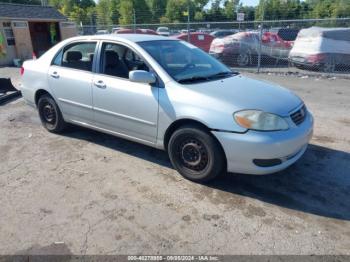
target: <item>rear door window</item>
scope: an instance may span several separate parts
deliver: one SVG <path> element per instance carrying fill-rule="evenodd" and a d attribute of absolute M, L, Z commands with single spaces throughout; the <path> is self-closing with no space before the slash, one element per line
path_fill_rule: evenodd
<path fill-rule="evenodd" d="M 92 72 L 92 67 L 95 56 L 96 42 L 83 42 L 79 43 L 76 43 L 69 45 L 59 52 L 55 58 L 52 64 L 58 66 L 75 69 L 80 70 L 88 71 Z"/>

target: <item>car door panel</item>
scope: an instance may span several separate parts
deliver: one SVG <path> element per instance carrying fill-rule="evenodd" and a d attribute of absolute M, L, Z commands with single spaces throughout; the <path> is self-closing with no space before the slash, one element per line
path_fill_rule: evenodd
<path fill-rule="evenodd" d="M 73 120 L 91 123 L 92 117 L 92 86 L 93 74 L 89 72 L 54 66 L 51 66 L 48 73 L 50 87 L 54 94 L 64 117 Z"/>
<path fill-rule="evenodd" d="M 127 50 L 133 50 L 123 44 L 104 42 L 99 46 L 98 57 L 98 66 L 93 81 L 92 89 L 93 103 L 93 113 L 95 125 L 99 128 L 113 132 L 130 139 L 149 144 L 154 144 L 156 141 L 157 133 L 158 111 L 158 87 L 148 84 L 131 82 L 128 78 L 129 75 L 119 74 L 117 68 L 123 69 L 125 64 L 125 57 Z M 128 71 L 133 70 L 129 67 Z M 113 59 L 109 56 L 115 56 Z"/>
<path fill-rule="evenodd" d="M 96 75 L 94 80 L 93 93 L 93 107 L 95 123 L 98 127 L 122 134 L 134 138 L 142 140 L 146 142 L 156 143 L 158 112 L 158 88 L 146 84 L 129 82 L 130 80 L 102 75 Z M 103 85 L 103 87 L 96 85 Z"/>
<path fill-rule="evenodd" d="M 80 122 L 90 124 L 93 122 L 92 101 L 93 64 L 94 54 L 96 50 L 97 42 L 94 41 L 90 42 L 82 41 L 80 42 L 74 42 L 69 44 L 65 47 L 57 54 L 48 71 L 48 82 L 57 102 L 66 121 Z"/>

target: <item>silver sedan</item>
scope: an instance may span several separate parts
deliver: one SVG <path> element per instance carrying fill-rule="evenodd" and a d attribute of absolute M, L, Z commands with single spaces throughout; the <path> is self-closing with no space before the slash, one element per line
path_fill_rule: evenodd
<path fill-rule="evenodd" d="M 58 133 L 63 131 L 68 123 L 79 125 L 168 151 L 173 166 L 185 177 L 196 182 L 205 182 L 227 171 L 231 172 L 257 175 L 273 173 L 285 169 L 299 159 L 304 153 L 311 138 L 313 130 L 313 118 L 301 99 L 290 91 L 281 87 L 247 78 L 231 70 L 198 48 L 185 42 L 158 36 L 128 34 L 78 37 L 65 40 L 52 48 L 37 60 L 26 61 L 21 69 L 22 79 L 22 94 L 27 103 L 37 108 L 43 125 L 48 131 Z"/>

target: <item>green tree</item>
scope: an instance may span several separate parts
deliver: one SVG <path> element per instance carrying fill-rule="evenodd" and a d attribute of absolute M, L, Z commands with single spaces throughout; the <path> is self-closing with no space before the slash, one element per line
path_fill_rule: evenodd
<path fill-rule="evenodd" d="M 350 17 L 350 1 L 348 0 L 339 0 L 335 5 L 332 11 L 332 17 L 339 18 Z"/>
<path fill-rule="evenodd" d="M 255 7 L 251 6 L 241 6 L 239 10 L 245 14 L 245 20 L 248 21 L 254 21 L 255 19 Z"/>
<path fill-rule="evenodd" d="M 62 5 L 62 1 L 60 0 L 49 0 L 49 5 L 55 7 L 57 9 L 61 9 Z"/>
<path fill-rule="evenodd" d="M 81 24 L 85 24 L 86 14 L 85 10 L 76 5 L 75 5 L 69 15 L 69 18 L 74 21 L 78 24 L 83 23 Z"/>
<path fill-rule="evenodd" d="M 168 0 L 166 11 L 166 16 L 170 21 L 175 22 L 183 22 L 187 20 L 188 3 L 187 0 Z"/>
<path fill-rule="evenodd" d="M 99 1 L 96 7 L 96 12 L 97 18 L 96 16 L 97 24 L 100 25 L 108 25 L 112 23 L 110 13 L 110 0 L 99 0 Z"/>
<path fill-rule="evenodd" d="M 114 24 L 118 24 L 119 20 L 119 7 L 120 1 L 118 0 L 110 0 L 110 21 Z"/>
<path fill-rule="evenodd" d="M 210 8 L 206 13 L 205 18 L 208 21 L 225 21 L 226 19 L 226 17 L 224 9 L 222 6 L 223 1 L 221 0 L 213 0 Z"/>
<path fill-rule="evenodd" d="M 332 17 L 333 9 L 335 7 L 333 1 L 334 0 L 322 0 L 324 1 L 319 1 L 313 6 L 312 15 L 313 18 L 328 18 Z"/>
<path fill-rule="evenodd" d="M 238 11 L 238 8 L 242 7 L 240 6 L 239 5 L 239 0 L 226 0 L 224 4 L 224 12 L 227 19 L 230 20 L 236 19 L 236 11 Z"/>
<path fill-rule="evenodd" d="M 167 2 L 167 0 L 148 0 L 147 3 L 152 14 L 152 22 L 154 22 L 156 23 L 160 21 L 160 18 L 164 16 L 166 12 Z"/>
<path fill-rule="evenodd" d="M 1 0 L 0 2 L 5 3 L 23 4 L 39 5 L 41 4 L 41 0 Z"/>
<path fill-rule="evenodd" d="M 135 10 L 136 22 L 137 24 L 148 23 L 152 21 L 152 14 L 149 7 L 146 2 L 146 0 L 134 0 L 132 1 L 134 12 Z"/>
<path fill-rule="evenodd" d="M 302 17 L 303 13 L 302 14 L 303 9 L 300 0 L 260 0 L 259 4 L 255 11 L 255 16 L 256 20 L 269 20 L 290 19 L 297 19 Z"/>
<path fill-rule="evenodd" d="M 133 2 L 129 0 L 121 0 L 120 2 L 119 11 L 120 15 L 119 19 L 119 23 L 123 25 L 132 24 L 133 22 Z"/>

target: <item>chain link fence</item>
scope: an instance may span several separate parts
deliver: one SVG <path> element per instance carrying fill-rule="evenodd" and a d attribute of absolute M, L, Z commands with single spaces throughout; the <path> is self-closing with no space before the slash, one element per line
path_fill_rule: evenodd
<path fill-rule="evenodd" d="M 235 70 L 242 71 L 281 73 L 319 74 L 330 75 L 341 74 L 345 76 L 350 76 L 350 18 L 341 18 L 337 19 L 317 19 L 261 21 L 227 22 L 173 23 L 165 24 L 140 24 L 118 25 L 86 25 L 78 27 L 81 35 L 118 33 L 131 33 L 160 34 L 168 37 L 181 39 L 190 42 L 207 52 Z"/>

